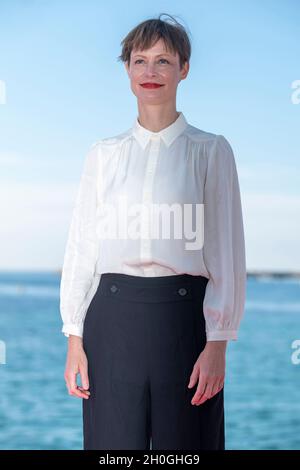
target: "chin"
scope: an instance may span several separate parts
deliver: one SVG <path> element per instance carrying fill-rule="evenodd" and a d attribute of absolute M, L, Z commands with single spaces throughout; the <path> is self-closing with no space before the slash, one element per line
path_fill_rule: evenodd
<path fill-rule="evenodd" d="M 139 96 L 137 96 L 139 103 L 144 104 L 148 104 L 157 105 L 161 104 L 165 102 L 165 100 L 156 98 L 147 98 Z"/>

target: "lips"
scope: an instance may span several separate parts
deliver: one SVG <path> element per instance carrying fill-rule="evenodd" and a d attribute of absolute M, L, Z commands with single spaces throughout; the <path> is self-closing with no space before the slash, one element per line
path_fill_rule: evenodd
<path fill-rule="evenodd" d="M 163 84 L 151 83 L 144 83 L 140 85 L 144 88 L 152 89 L 159 88 L 162 86 L 163 86 Z"/>

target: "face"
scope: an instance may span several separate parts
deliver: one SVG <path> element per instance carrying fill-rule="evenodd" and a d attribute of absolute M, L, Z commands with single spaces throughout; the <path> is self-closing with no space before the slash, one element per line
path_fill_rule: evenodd
<path fill-rule="evenodd" d="M 131 84 L 132 91 L 141 103 L 150 104 L 159 104 L 176 99 L 176 93 L 179 82 L 187 76 L 190 65 L 186 62 L 180 71 L 179 56 L 177 50 L 175 55 L 167 50 L 163 40 L 160 38 L 152 48 L 143 51 L 132 49 L 130 60 L 130 67 L 126 62 L 125 65 Z M 162 85 L 158 87 L 144 87 L 140 84 L 153 83 Z"/>

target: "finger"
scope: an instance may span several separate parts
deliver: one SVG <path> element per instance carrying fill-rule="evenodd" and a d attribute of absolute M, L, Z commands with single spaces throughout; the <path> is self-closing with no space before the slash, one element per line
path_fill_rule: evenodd
<path fill-rule="evenodd" d="M 65 379 L 65 383 L 68 390 L 69 395 L 70 394 L 70 390 L 71 386 L 70 388 L 70 382 L 69 377 L 66 373 L 64 377 Z"/>
<path fill-rule="evenodd" d="M 213 384 L 209 383 L 208 382 L 205 390 L 204 393 L 200 399 L 196 404 L 198 406 L 204 403 L 204 402 L 212 397 L 212 394 Z"/>
<path fill-rule="evenodd" d="M 219 393 L 222 389 L 224 385 L 224 383 L 223 379 L 221 379 L 217 381 L 214 387 L 214 392 L 213 394 Z"/>
<path fill-rule="evenodd" d="M 188 386 L 188 388 L 191 388 L 195 386 L 198 380 L 199 374 L 199 367 L 197 362 L 196 362 L 193 368 L 192 375 L 191 373 L 190 380 Z"/>
<path fill-rule="evenodd" d="M 192 399 L 191 403 L 194 404 L 199 400 L 205 391 L 206 387 L 206 382 L 205 378 L 200 375 L 200 379 L 199 380 L 197 389 Z"/>
<path fill-rule="evenodd" d="M 89 398 L 88 394 L 85 392 L 80 390 L 80 389 L 77 385 L 76 388 L 71 388 L 70 395 L 77 396 L 75 397 L 81 398 L 85 398 L 85 399 Z"/>
<path fill-rule="evenodd" d="M 224 379 L 223 379 L 219 381 L 219 384 L 218 391 L 221 391 L 224 387 Z"/>
<path fill-rule="evenodd" d="M 79 389 L 76 382 L 76 373 L 72 373 L 69 377 L 69 394 L 75 396 L 79 398 L 88 398 L 86 394 Z"/>
<path fill-rule="evenodd" d="M 76 389 L 77 389 L 76 379 L 76 375 L 78 375 L 74 372 L 73 372 L 69 374 L 68 379 L 69 387 L 69 391 L 71 392 Z"/>
<path fill-rule="evenodd" d="M 221 384 L 220 380 L 216 380 L 213 385 L 212 390 L 211 397 L 218 393 L 221 389 L 220 382 Z"/>
<path fill-rule="evenodd" d="M 212 381 L 208 383 L 206 390 L 206 394 L 208 397 L 212 397 L 213 395 L 213 391 L 215 383 L 216 382 Z"/>
<path fill-rule="evenodd" d="M 88 377 L 87 368 L 86 366 L 79 366 L 80 374 L 81 379 L 82 387 L 84 390 L 88 390 L 89 388 L 89 381 Z"/>
<path fill-rule="evenodd" d="M 196 403 L 196 406 L 200 406 L 202 404 L 210 398 L 210 396 L 205 392 L 202 396 L 200 400 Z"/>

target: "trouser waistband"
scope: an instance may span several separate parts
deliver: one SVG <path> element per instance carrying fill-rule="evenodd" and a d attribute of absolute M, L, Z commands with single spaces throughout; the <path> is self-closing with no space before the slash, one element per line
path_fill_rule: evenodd
<path fill-rule="evenodd" d="M 203 299 L 208 279 L 200 275 L 191 275 L 186 273 L 173 275 L 152 277 L 137 276 L 121 273 L 102 273 L 98 288 L 98 292 L 103 295 L 118 299 L 140 302 L 151 302 L 174 301 Z"/>

